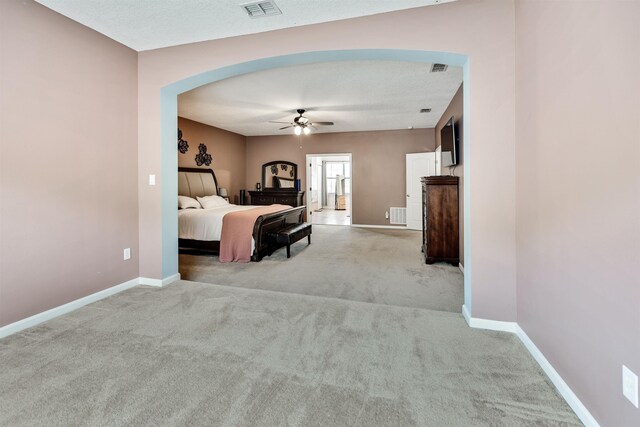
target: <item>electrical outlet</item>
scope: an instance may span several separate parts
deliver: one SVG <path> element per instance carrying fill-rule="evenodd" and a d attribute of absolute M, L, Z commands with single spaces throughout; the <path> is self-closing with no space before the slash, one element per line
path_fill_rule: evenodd
<path fill-rule="evenodd" d="M 129 260 L 131 257 L 131 252 L 130 248 L 125 248 L 123 252 L 123 256 L 124 260 Z"/>
<path fill-rule="evenodd" d="M 628 368 L 623 364 L 622 369 L 623 394 L 637 409 L 639 404 L 638 399 L 638 376 L 634 373 Z"/>
<path fill-rule="evenodd" d="M 389 213 L 387 210 L 385 213 L 385 218 L 388 219 L 389 219 Z"/>
<path fill-rule="evenodd" d="M 151 186 L 155 186 L 156 184 L 156 175 L 154 174 L 150 174 L 149 177 L 149 185 Z"/>

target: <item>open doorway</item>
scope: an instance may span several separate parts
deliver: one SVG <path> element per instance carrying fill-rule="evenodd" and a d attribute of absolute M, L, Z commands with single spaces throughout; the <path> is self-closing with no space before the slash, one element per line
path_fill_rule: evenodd
<path fill-rule="evenodd" d="M 326 237 L 327 247 L 327 251 L 323 253 L 330 254 L 329 257 L 336 253 L 336 242 L 345 244 L 343 253 L 348 254 L 357 253 L 369 253 L 372 251 L 354 251 L 353 242 L 358 242 L 359 245 L 364 241 L 360 227 L 340 227 L 324 226 L 318 225 L 317 233 L 314 233 L 316 237 L 314 241 L 315 244 L 308 247 L 305 246 L 305 254 L 313 255 L 312 250 L 315 251 L 315 248 L 323 249 L 319 245 L 321 237 Z M 332 153 L 334 149 L 339 153 L 346 148 L 354 153 L 362 152 L 362 153 L 366 158 L 365 166 L 369 164 L 369 150 L 360 150 L 359 147 L 346 147 L 344 142 L 339 139 L 335 142 L 325 143 L 328 138 L 319 133 L 305 140 L 306 144 L 298 144 L 301 151 L 291 150 L 291 143 L 284 152 L 294 160 L 296 160 L 299 165 L 306 160 L 305 156 L 309 153 L 323 153 L 328 151 Z M 396 230 L 380 230 L 380 228 L 387 228 L 386 224 L 378 224 L 375 218 L 371 220 L 361 221 L 365 224 L 370 224 L 369 228 L 365 229 L 365 231 L 369 237 L 380 237 L 382 242 L 381 244 L 368 244 L 367 247 L 385 248 L 384 255 L 381 262 L 378 260 L 375 265 L 386 267 L 396 266 L 400 263 L 394 260 L 391 260 L 388 256 L 389 252 L 387 248 L 390 243 L 391 245 L 395 238 L 394 234 L 404 234 L 413 236 L 415 234 L 405 230 L 400 231 Z M 218 267 L 212 276 L 215 283 L 222 284 L 228 284 L 221 280 L 221 273 L 225 271 L 229 271 L 229 285 L 240 285 L 241 281 L 238 274 L 239 271 L 250 271 L 257 274 L 247 279 L 247 283 L 251 283 L 254 287 L 256 282 L 255 277 L 261 277 L 261 283 L 264 283 L 263 277 L 272 277 L 270 270 L 273 269 L 273 263 L 267 262 L 259 263 L 259 266 L 252 265 L 250 269 L 245 266 L 231 266 L 223 265 L 224 269 Z M 371 294 L 380 295 L 380 293 L 375 290 L 371 289 L 370 284 L 381 285 L 389 281 L 380 280 L 380 277 L 376 277 L 370 280 L 364 280 L 361 284 L 365 285 L 361 293 L 356 289 L 353 293 L 342 289 L 336 294 L 340 297 L 350 298 L 344 295 L 350 295 L 355 299 L 360 300 L 356 294 L 364 295 L 361 300 L 366 301 L 371 301 Z M 360 194 L 358 179 L 365 179 L 361 184 L 365 185 L 365 182 L 369 181 L 368 171 L 366 167 L 362 172 L 368 176 L 364 177 L 360 177 L 360 172 L 357 172 L 358 176 L 355 183 L 351 183 L 351 188 L 355 187 L 357 192 L 356 195 L 356 199 L 351 199 L 348 207 L 350 208 L 355 205 L 356 214 L 360 219 L 360 207 L 359 203 L 364 203 L 362 213 L 365 214 L 372 210 L 369 209 L 369 198 L 359 199 L 357 198 L 366 196 L 366 194 Z M 250 156 L 248 155 L 245 163 L 246 175 L 244 182 L 240 181 L 231 181 L 234 182 L 238 182 L 246 187 L 249 187 L 251 183 L 258 181 L 256 173 L 253 171 L 260 170 L 252 163 L 264 163 L 264 159 L 254 155 Z M 261 137 L 268 143 L 261 145 L 257 151 L 261 156 L 267 155 L 275 159 L 272 148 L 281 136 L 270 136 Z M 398 201 L 390 199 L 390 193 L 385 187 L 384 191 L 379 191 L 375 194 L 381 194 L 383 199 L 386 203 L 380 211 L 383 219 L 384 217 L 384 206 L 402 206 L 402 202 L 404 201 L 404 194 L 399 195 Z M 167 232 L 162 232 L 165 234 L 171 234 L 171 227 L 165 227 L 165 213 L 167 218 L 173 217 L 165 207 L 170 205 L 173 207 L 175 204 L 175 200 L 165 197 L 166 189 L 163 185 L 163 230 L 166 228 Z M 169 105 L 164 100 L 166 97 L 169 101 L 173 101 L 173 92 L 166 94 L 163 93 L 163 105 L 167 108 L 163 108 L 163 117 L 167 117 L 169 120 L 173 115 L 175 118 L 176 108 L 171 109 L 167 107 L 175 106 L 169 102 Z M 206 80 L 213 82 L 227 80 L 228 76 L 221 79 L 216 70 L 204 74 L 199 77 L 198 82 L 202 82 Z M 394 270 L 394 277 L 401 276 L 415 277 L 418 280 L 423 284 L 425 277 L 422 271 L 424 267 L 421 262 L 420 267 L 413 266 L 408 268 L 420 268 L 420 273 L 418 274 L 409 275 L 400 273 Z M 407 254 L 402 253 L 400 257 L 401 259 L 410 261 L 416 259 L 420 260 L 419 254 L 413 249 Z M 403 296 L 403 303 L 395 302 L 399 305 L 403 305 L 406 303 L 414 303 L 416 300 L 416 293 L 409 292 L 409 294 Z M 292 276 L 287 276 L 291 278 L 291 288 L 287 289 L 298 291 L 300 287 L 300 281 Z M 459 310 L 461 298 L 459 294 L 455 299 L 455 301 L 447 311 L 455 311 Z M 424 301 L 432 302 L 435 300 L 425 293 L 422 285 L 420 285 L 417 294 L 425 296 Z M 173 264 L 170 264 L 171 258 L 168 261 L 163 258 L 163 264 L 162 262 L 163 271 L 172 271 Z M 312 199 L 312 195 L 308 190 L 309 187 L 304 179 L 305 186 L 304 190 L 308 192 L 305 194 L 306 204 L 309 205 Z M 395 138 L 385 138 L 381 138 L 380 146 L 386 147 L 387 143 L 395 142 Z M 169 131 L 165 127 L 165 123 L 163 120 L 163 147 L 168 147 L 168 139 L 166 142 L 164 136 Z M 190 276 L 183 273 L 183 277 L 189 280 L 207 281 L 195 276 Z M 296 260 L 300 261 L 308 259 L 310 257 L 292 257 L 293 261 L 288 259 L 289 264 L 293 264 Z M 404 178 L 400 168 L 393 168 L 390 172 L 399 172 L 393 176 Z M 183 85 L 189 84 L 195 87 L 195 85 L 190 79 L 185 79 L 184 81 L 176 83 L 175 86 L 179 83 Z M 270 282 L 269 285 L 278 286 L 283 281 L 279 279 Z M 468 273 L 464 278 L 465 288 L 470 284 L 469 275 Z M 166 239 L 163 238 L 163 242 L 167 242 L 168 246 L 173 240 L 171 235 Z M 465 224 L 467 222 L 469 213 L 467 208 L 464 211 Z M 313 148 L 320 148 L 319 145 L 324 145 L 328 150 L 316 150 Z M 347 234 L 351 234 L 354 239 L 341 239 Z M 360 220 L 352 221 L 351 219 L 353 212 L 350 212 L 349 222 L 354 222 L 360 224 Z M 465 199 L 469 196 L 468 187 L 464 189 Z M 181 86 L 175 88 L 175 91 L 179 91 L 184 92 L 185 90 Z M 315 200 L 317 207 L 319 202 L 322 203 L 320 199 L 316 195 Z M 316 103 L 310 101 L 305 103 L 309 105 L 319 105 L 316 101 Z M 167 172 L 168 173 L 163 162 L 163 178 Z M 339 278 L 334 281 L 331 281 L 330 284 L 341 283 Z M 356 169 L 362 166 L 358 166 L 360 160 L 356 160 L 356 164 L 354 165 Z M 171 147 L 175 153 L 175 141 L 172 142 Z M 191 271 L 201 271 L 200 266 L 195 266 L 197 267 Z M 468 171 L 468 162 L 465 163 L 464 171 Z M 313 213 L 307 219 L 307 221 L 312 222 Z M 317 259 L 314 255 L 312 262 L 317 264 Z M 344 137 L 345 140 L 351 140 L 351 134 L 348 134 L 349 138 Z M 174 140 L 175 140 L 175 127 L 172 134 Z M 467 274 L 469 269 L 469 265 L 465 265 Z M 456 277 L 456 282 L 460 283 L 460 277 Z M 394 59 L 400 53 L 394 52 Z M 238 75 L 248 75 L 245 71 Z M 344 277 L 344 271 L 339 269 L 338 269 Z M 442 57 L 438 55 L 437 60 L 442 60 Z M 268 64 L 264 67 L 267 69 L 271 69 Z M 173 162 L 169 162 L 174 169 L 175 167 Z M 377 274 L 379 270 L 371 269 L 373 271 Z M 314 292 L 317 292 L 318 287 L 314 287 Z M 394 294 L 398 294 L 397 289 L 394 289 Z M 174 85 L 172 85 L 170 90 L 174 91 Z M 166 254 L 165 249 L 163 245 L 163 254 Z M 335 132 L 339 135 L 337 136 L 344 135 L 339 132 Z M 468 72 L 465 65 L 464 73 Z M 322 276 L 324 281 L 326 279 L 326 275 Z M 254 137 L 247 137 L 248 141 Z M 389 172 L 389 170 L 385 168 L 384 172 Z M 174 180 L 165 180 L 165 182 L 169 181 L 170 183 Z M 468 104 L 465 102 L 465 111 Z M 285 158 L 282 156 L 277 156 L 277 158 Z M 438 309 L 435 307 L 430 307 L 430 309 Z M 370 143 L 372 138 L 367 138 Z M 222 155 L 217 157 L 222 160 Z M 465 296 L 470 294 L 465 291 Z M 468 92 L 467 90 L 464 96 L 466 97 Z M 424 144 L 424 138 L 420 142 Z M 468 144 L 464 144 L 465 150 Z M 304 167 L 306 173 L 308 167 Z M 425 62 L 423 60 L 415 62 Z M 321 156 L 321 154 L 316 154 L 316 156 Z M 274 257 L 279 254 L 274 253 Z M 381 141 L 383 140 L 388 140 L 388 142 Z M 308 180 L 309 175 L 305 176 Z M 323 194 L 319 191 L 318 195 Z M 305 271 L 304 267 L 300 270 Z M 416 149 L 412 149 L 411 151 L 416 151 Z M 266 261 L 271 261 L 271 259 L 267 259 Z M 328 295 L 319 295 L 323 297 Z M 170 123 L 168 119 L 166 123 Z M 276 261 L 275 257 L 272 261 Z M 411 245 L 406 246 L 411 248 Z M 321 182 L 325 180 L 322 178 Z M 381 222 L 384 220 L 378 220 Z M 264 272 L 262 270 L 264 266 Z M 352 281 L 348 281 L 352 284 Z M 350 196 L 353 197 L 352 193 Z"/>
<path fill-rule="evenodd" d="M 340 154 L 310 154 L 306 155 L 308 196 L 307 209 L 307 216 L 312 224 L 332 225 L 351 225 L 352 199 L 352 158 L 351 153 L 342 153 Z"/>

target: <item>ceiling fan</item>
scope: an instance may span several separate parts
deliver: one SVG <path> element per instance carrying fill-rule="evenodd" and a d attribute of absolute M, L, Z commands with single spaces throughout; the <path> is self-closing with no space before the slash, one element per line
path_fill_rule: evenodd
<path fill-rule="evenodd" d="M 293 119 L 293 122 L 270 121 L 270 123 L 286 123 L 289 125 L 280 128 L 279 130 L 283 130 L 288 128 L 293 127 L 295 135 L 299 135 L 303 133 L 306 135 L 311 132 L 311 128 L 315 128 L 317 126 L 331 126 L 335 124 L 332 122 L 310 122 L 308 118 L 304 116 L 305 110 L 303 109 L 297 109 L 298 116 Z"/>

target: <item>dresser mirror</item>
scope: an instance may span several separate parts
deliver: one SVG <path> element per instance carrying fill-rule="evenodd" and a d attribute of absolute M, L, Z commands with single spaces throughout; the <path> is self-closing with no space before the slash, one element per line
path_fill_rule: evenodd
<path fill-rule="evenodd" d="M 263 191 L 276 190 L 285 190 L 296 191 L 295 184 L 298 177 L 297 172 L 297 165 L 291 162 L 278 160 L 266 163 L 262 165 L 262 187 Z"/>

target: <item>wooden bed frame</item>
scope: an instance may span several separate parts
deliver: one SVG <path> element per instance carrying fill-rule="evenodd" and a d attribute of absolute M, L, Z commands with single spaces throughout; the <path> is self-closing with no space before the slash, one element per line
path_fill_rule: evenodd
<path fill-rule="evenodd" d="M 250 260 L 258 262 L 266 255 L 270 254 L 280 246 L 270 236 L 282 229 L 292 224 L 298 224 L 303 223 L 304 213 L 307 206 L 300 206 L 273 213 L 262 215 L 258 217 L 253 229 L 253 238 L 255 242 L 255 248 Z M 220 241 L 206 241 L 187 239 L 179 239 L 179 253 L 219 255 L 220 245 Z M 188 168 L 178 167 L 179 172 L 204 173 L 212 175 L 217 193 L 219 188 L 215 174 L 212 169 Z"/>

